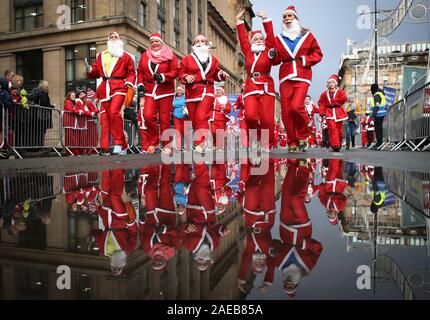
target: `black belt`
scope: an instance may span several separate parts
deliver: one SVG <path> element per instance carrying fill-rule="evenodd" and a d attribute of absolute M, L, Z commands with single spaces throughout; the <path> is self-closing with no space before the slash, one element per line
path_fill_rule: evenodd
<path fill-rule="evenodd" d="M 104 82 L 105 81 L 114 80 L 124 80 L 124 78 L 118 77 L 103 77 Z"/>
<path fill-rule="evenodd" d="M 328 108 L 332 109 L 339 108 L 341 107 L 339 106 L 328 106 Z"/>
<path fill-rule="evenodd" d="M 107 228 L 104 230 L 114 232 L 125 232 L 129 230 L 125 228 Z"/>
<path fill-rule="evenodd" d="M 258 78 L 264 76 L 270 76 L 270 73 L 263 73 L 259 72 L 255 72 L 251 74 L 250 77 L 253 78 Z"/>
<path fill-rule="evenodd" d="M 206 84 L 211 84 L 211 85 L 215 83 L 211 82 L 207 81 L 209 80 L 202 80 L 204 81 L 196 82 L 196 84 L 203 84 L 208 85 Z"/>

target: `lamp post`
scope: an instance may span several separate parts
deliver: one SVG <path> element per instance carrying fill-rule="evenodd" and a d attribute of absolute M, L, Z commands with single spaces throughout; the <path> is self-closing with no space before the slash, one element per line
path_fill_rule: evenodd
<path fill-rule="evenodd" d="M 374 50 L 375 50 L 374 54 L 375 68 L 375 83 L 378 84 L 379 70 L 378 71 L 379 65 L 379 60 L 378 62 L 379 57 L 378 52 L 378 11 L 377 0 L 375 0 L 374 3 L 375 8 L 374 13 L 374 30 L 375 46 Z"/>

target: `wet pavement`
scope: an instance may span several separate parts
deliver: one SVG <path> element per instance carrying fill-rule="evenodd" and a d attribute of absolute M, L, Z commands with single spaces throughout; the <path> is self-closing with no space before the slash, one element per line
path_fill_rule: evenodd
<path fill-rule="evenodd" d="M 89 157 L 49 166 L 34 164 L 10 166 L 2 164 L 3 175 L 0 179 L 0 299 L 153 299 L 186 300 L 210 299 L 219 300 L 245 299 L 260 300 L 323 299 L 430 299 L 430 246 L 428 240 L 430 225 L 430 174 L 423 164 L 420 170 L 395 165 L 378 167 L 378 157 L 353 161 L 351 154 L 323 156 L 307 160 L 283 158 L 282 154 L 257 162 L 246 159 L 218 162 L 175 165 L 161 165 L 157 156 L 143 160 L 138 156 L 124 160 Z"/>

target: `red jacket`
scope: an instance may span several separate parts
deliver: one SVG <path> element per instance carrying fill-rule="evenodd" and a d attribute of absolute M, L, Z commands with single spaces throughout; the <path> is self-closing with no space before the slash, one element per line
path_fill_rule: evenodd
<path fill-rule="evenodd" d="M 204 224 L 197 224 L 197 231 L 189 233 L 187 230 L 188 224 L 184 224 L 181 234 L 182 243 L 185 248 L 189 251 L 195 253 L 199 249 L 204 240 L 209 241 L 211 253 L 220 245 L 224 228 L 223 226 L 212 223 L 208 225 Z"/>
<path fill-rule="evenodd" d="M 246 68 L 248 76 L 245 82 L 245 87 L 243 97 L 245 98 L 251 95 L 257 95 L 267 94 L 275 96 L 275 88 L 273 79 L 270 74 L 274 60 L 269 58 L 269 52 L 271 49 L 276 47 L 274 36 L 272 21 L 270 20 L 265 20 L 263 24 L 267 35 L 266 44 L 266 50 L 258 54 L 252 52 L 247 30 L 244 22 L 237 25 L 237 32 L 242 51 L 245 57 L 246 63 Z"/>
<path fill-rule="evenodd" d="M 231 111 L 231 104 L 227 96 L 222 96 L 226 98 L 226 102 L 225 104 L 221 104 L 218 97 L 215 98 L 215 102 L 212 115 L 210 121 L 219 121 L 226 122 L 226 123 L 231 120 L 227 117 Z"/>
<path fill-rule="evenodd" d="M 326 120 L 333 120 L 336 122 L 341 122 L 348 119 L 348 116 L 346 112 L 343 108 L 343 106 L 347 101 L 347 97 L 344 91 L 338 88 L 334 93 L 333 98 L 330 98 L 330 94 L 327 88 L 327 90 L 323 92 L 318 102 L 320 115 L 326 117 Z"/>
<path fill-rule="evenodd" d="M 180 79 L 181 83 L 185 84 L 186 92 L 186 102 L 198 102 L 203 100 L 206 96 L 215 97 L 214 92 L 214 81 L 225 81 L 225 78 L 221 76 L 222 69 L 220 68 L 218 59 L 210 54 L 209 63 L 204 71 L 196 55 L 190 54 L 182 59 L 180 66 Z M 185 78 L 188 75 L 195 76 L 195 83 L 191 84 L 186 83 Z"/>
<path fill-rule="evenodd" d="M 243 100 L 243 94 L 239 95 L 234 105 L 234 109 L 235 111 L 239 111 L 238 115 L 238 119 L 240 120 L 244 120 L 245 118 L 245 108 Z"/>
<path fill-rule="evenodd" d="M 140 60 L 138 68 L 138 85 L 145 84 L 146 91 L 145 96 L 153 97 L 155 101 L 156 100 L 175 95 L 176 88 L 175 85 L 175 80 L 179 74 L 179 66 L 177 57 L 173 54 L 173 59 L 169 61 L 163 62 L 160 64 L 156 64 L 153 70 L 151 66 L 151 61 L 147 54 L 143 54 Z M 163 79 L 163 82 L 159 83 L 154 80 L 153 75 L 157 73 L 161 75 Z"/>
<path fill-rule="evenodd" d="M 83 107 L 82 101 L 77 98 L 74 104 L 71 100 L 66 100 L 63 109 L 63 127 L 67 129 L 72 129 L 83 130 L 87 128 L 87 124 L 86 120 L 85 111 Z M 77 102 L 80 101 L 80 103 Z"/>
<path fill-rule="evenodd" d="M 91 101 L 87 99 L 85 102 L 85 103 L 80 99 L 76 99 L 76 105 L 77 105 L 79 110 L 83 110 L 83 114 L 88 117 L 95 117 L 99 112 L 99 111 L 95 105 Z"/>
<path fill-rule="evenodd" d="M 293 53 L 284 40 L 281 34 L 277 35 L 276 40 L 276 46 L 278 53 L 277 57 L 274 59 L 276 64 L 282 63 L 280 68 L 279 77 L 281 85 L 285 81 L 289 80 L 306 82 L 306 83 L 311 84 L 312 78 L 312 67 L 322 61 L 323 54 L 318 43 L 313 34 L 309 30 L 302 36 Z"/>
<path fill-rule="evenodd" d="M 110 101 L 113 96 L 120 95 L 126 96 L 127 90 L 127 85 L 134 86 L 136 82 L 135 64 L 134 59 L 130 53 L 124 52 L 123 56 L 119 58 L 115 65 L 109 70 L 104 70 L 103 56 L 106 51 L 105 51 L 97 55 L 96 62 L 92 65 L 92 69 L 90 73 L 87 73 L 87 78 L 90 79 L 106 78 L 113 77 L 119 79 L 103 80 L 97 89 L 97 98 L 102 102 Z"/>

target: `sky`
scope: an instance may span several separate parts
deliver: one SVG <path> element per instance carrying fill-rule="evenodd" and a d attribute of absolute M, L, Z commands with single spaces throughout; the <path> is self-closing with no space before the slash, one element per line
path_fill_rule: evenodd
<path fill-rule="evenodd" d="M 276 33 L 281 32 L 282 13 L 290 4 L 295 6 L 302 24 L 305 27 L 311 29 L 317 40 L 324 54 L 324 58 L 322 62 L 313 68 L 314 78 L 310 90 L 313 100 L 317 100 L 321 93 L 325 88 L 325 84 L 329 76 L 338 72 L 342 53 L 346 53 L 346 46 L 348 38 L 361 43 L 367 40 L 371 37 L 372 30 L 368 29 L 362 30 L 358 28 L 357 23 L 359 16 L 357 9 L 362 5 L 367 5 L 373 10 L 374 0 L 299 0 L 280 1 L 278 0 L 252 0 L 254 12 L 264 9 L 273 20 Z M 404 23 L 390 36 L 385 39 L 391 43 L 421 41 L 430 39 L 430 27 L 429 23 L 419 24 Z M 385 10 L 396 8 L 400 0 L 378 0 L 379 9 Z M 254 29 L 262 29 L 261 21 L 258 17 L 253 20 Z M 430 0 L 414 0 L 415 4 L 422 3 L 430 8 Z M 277 69 L 275 79 L 279 78 Z"/>

